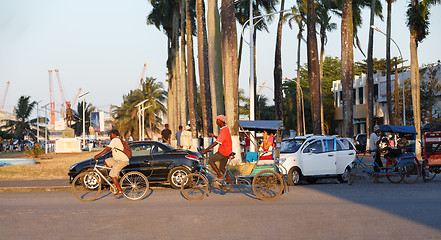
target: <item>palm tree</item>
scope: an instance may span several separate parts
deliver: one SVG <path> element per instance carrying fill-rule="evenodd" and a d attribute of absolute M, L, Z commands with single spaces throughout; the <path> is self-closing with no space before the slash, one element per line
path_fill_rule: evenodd
<path fill-rule="evenodd" d="M 195 77 L 195 72 L 193 52 L 193 34 L 192 19 L 191 14 L 190 0 L 186 0 L 186 19 L 187 53 L 187 70 L 188 68 L 187 77 L 188 101 L 189 116 L 192 132 L 193 141 L 198 138 L 197 134 L 196 117 L 197 91 L 197 87 Z M 195 148 L 196 149 L 197 145 Z"/>
<path fill-rule="evenodd" d="M 238 64 L 237 53 L 237 36 L 235 18 L 234 0 L 222 0 L 222 42 L 222 55 L 224 82 L 225 110 L 230 131 L 233 142 L 233 152 L 240 152 L 238 116 L 238 91 L 239 87 L 237 71 Z M 239 153 L 232 164 L 235 165 L 241 163 L 241 158 Z"/>
<path fill-rule="evenodd" d="M 145 106 L 149 107 L 145 110 L 146 118 L 146 123 L 153 132 L 159 131 L 158 127 L 162 119 L 159 116 L 166 112 L 166 108 L 163 104 L 166 100 L 167 93 L 163 90 L 163 84 L 160 82 L 156 82 L 156 78 L 146 78 L 146 80 L 143 84 L 141 90 L 131 90 L 128 94 L 123 96 L 123 102 L 120 107 L 113 105 L 112 114 L 115 120 L 114 124 L 122 136 L 126 136 L 130 135 L 134 137 L 139 136 L 138 115 L 138 110 L 135 106 L 142 101 L 147 100 Z"/>
<path fill-rule="evenodd" d="M 210 89 L 211 95 L 212 113 L 213 117 L 224 113 L 223 87 L 222 64 L 222 56 L 220 30 L 220 19 L 218 9 L 217 0 L 208 0 L 207 20 L 208 40 L 208 58 L 210 69 L 209 67 Z M 218 135 L 218 129 L 215 122 L 215 118 L 213 118 L 213 131 L 214 135 Z"/>
<path fill-rule="evenodd" d="M 343 106 L 343 137 L 353 137 L 353 108 L 352 104 L 353 100 L 353 32 L 354 30 L 352 17 L 352 0 L 342 0 L 342 10 L 341 33 L 341 66 L 342 84 Z"/>
<path fill-rule="evenodd" d="M 30 102 L 30 96 L 21 96 L 18 101 L 17 105 L 14 110 L 16 116 L 16 120 L 5 120 L 6 124 L 0 128 L 5 129 L 7 134 L 12 134 L 13 137 L 17 139 L 23 140 L 25 136 L 28 136 L 35 140 L 37 131 L 31 127 L 34 125 L 36 125 L 37 119 L 28 120 L 33 110 L 37 103 L 34 101 Z"/>
<path fill-rule="evenodd" d="M 276 120 L 283 120 L 283 107 L 282 76 L 282 72 L 281 51 L 282 29 L 284 19 L 283 18 L 284 14 L 282 12 L 279 14 L 279 18 L 277 30 L 277 34 L 275 52 L 274 76 L 274 88 L 275 110 L 275 114 Z M 285 0 L 281 0 L 281 12 L 284 8 Z"/>
<path fill-rule="evenodd" d="M 411 78 L 412 98 L 412 102 L 414 118 L 414 125 L 417 132 L 417 139 L 421 139 L 421 124 L 420 101 L 420 84 L 418 64 L 418 58 L 417 53 L 418 43 L 423 41 L 429 33 L 429 23 L 430 7 L 435 4 L 440 2 L 440 0 L 425 0 L 421 1 L 417 0 L 412 0 L 407 10 L 407 25 L 410 31 L 410 42 L 411 64 Z M 421 155 L 421 145 L 416 143 L 416 155 L 420 157 Z"/>
<path fill-rule="evenodd" d="M 197 42 L 203 44 L 198 44 L 198 64 L 199 70 L 200 90 L 202 114 L 202 126 L 204 139 L 206 139 L 207 143 L 203 145 L 209 144 L 208 143 L 208 133 L 212 131 L 212 120 L 211 99 L 210 86 L 209 75 L 208 52 L 208 45 L 206 24 L 205 17 L 205 6 L 203 0 L 196 0 L 197 38 Z"/>
<path fill-rule="evenodd" d="M 95 111 L 95 107 L 91 104 L 86 102 L 84 102 L 85 109 L 85 116 L 83 116 L 83 102 L 81 101 L 80 101 L 77 106 L 77 110 L 73 112 L 73 118 L 75 122 L 76 123 L 72 124 L 72 128 L 74 129 L 76 137 L 77 136 L 79 136 L 83 134 L 83 121 L 85 121 L 85 128 L 86 134 L 89 134 L 90 120 L 90 118 L 91 112 Z"/>
<path fill-rule="evenodd" d="M 391 13 L 392 3 L 396 1 L 394 0 L 386 0 L 387 4 L 387 19 L 386 40 L 386 74 L 387 94 L 387 100 L 388 116 L 388 120 L 389 124 L 397 124 L 392 122 L 392 117 L 391 96 L 391 62 L 390 56 L 391 28 Z"/>
<path fill-rule="evenodd" d="M 310 85 L 311 106 L 312 120 L 313 134 L 320 134 L 322 133 L 320 121 L 321 114 L 320 103 L 320 86 L 319 66 L 317 46 L 316 31 L 315 27 L 316 23 L 314 0 L 307 0 L 307 36 L 308 76 L 309 81 Z"/>

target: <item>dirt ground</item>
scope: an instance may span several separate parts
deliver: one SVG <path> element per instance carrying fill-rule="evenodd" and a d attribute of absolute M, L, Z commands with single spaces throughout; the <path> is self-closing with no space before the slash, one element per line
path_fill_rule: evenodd
<path fill-rule="evenodd" d="M 92 157 L 98 153 L 98 151 L 91 151 L 93 152 L 70 153 L 52 153 L 44 154 L 35 159 L 38 164 L 28 165 L 10 165 L 0 166 L 0 181 L 5 180 L 33 180 L 56 179 L 68 179 L 68 172 L 70 167 L 75 163 Z M 27 158 L 23 152 L 11 152 L 9 153 L 1 153 L 0 158 Z"/>

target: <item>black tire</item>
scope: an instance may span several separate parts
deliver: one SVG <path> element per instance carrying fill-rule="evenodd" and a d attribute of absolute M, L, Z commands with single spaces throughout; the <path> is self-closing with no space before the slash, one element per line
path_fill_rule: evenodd
<path fill-rule="evenodd" d="M 427 161 L 428 160 L 424 160 L 422 164 L 422 175 L 424 182 L 431 181 L 435 177 L 437 173 L 432 171 L 431 170 Z"/>
<path fill-rule="evenodd" d="M 389 163 L 386 164 L 386 170 L 385 170 L 388 175 L 386 175 L 386 179 L 387 178 L 389 182 L 394 183 L 394 184 L 399 183 L 403 180 L 401 172 L 399 167 L 393 166 L 395 164 L 387 162 Z"/>
<path fill-rule="evenodd" d="M 253 178 L 252 187 L 254 193 L 259 199 L 264 200 L 273 200 L 281 196 L 284 190 L 284 184 L 283 179 L 281 175 L 272 170 L 262 170 Z"/>
<path fill-rule="evenodd" d="M 357 176 L 358 171 L 358 167 L 359 168 L 357 163 L 355 163 L 352 167 L 350 172 L 349 174 L 348 181 L 348 185 L 352 185 L 354 182 Z"/>
<path fill-rule="evenodd" d="M 288 185 L 292 186 L 295 185 L 299 184 L 300 181 L 302 177 L 300 170 L 298 167 L 293 167 L 289 170 L 288 175 Z"/>
<path fill-rule="evenodd" d="M 181 167 L 176 167 L 171 170 L 168 177 L 168 180 L 172 188 L 177 189 L 181 188 L 182 183 L 185 183 L 184 180 L 190 173 L 190 171 L 185 167 L 179 166 Z"/>
<path fill-rule="evenodd" d="M 145 175 L 139 172 L 133 171 L 124 175 L 120 181 L 120 185 L 123 190 L 123 196 L 127 199 L 132 201 L 136 201 L 141 199 L 145 197 L 147 195 L 149 188 L 149 184 L 148 180 L 145 176 Z"/>
<path fill-rule="evenodd" d="M 404 182 L 408 184 L 413 183 L 418 179 L 419 175 L 419 169 L 417 163 L 414 161 L 407 161 L 400 165 L 400 169 L 402 177 Z"/>
<path fill-rule="evenodd" d="M 343 173 L 344 174 L 340 174 L 337 176 L 337 180 L 341 183 L 346 183 L 348 182 L 351 171 L 351 167 L 349 166 L 348 165 Z"/>
<path fill-rule="evenodd" d="M 206 196 L 208 192 L 208 185 L 209 185 L 208 181 L 205 176 L 201 175 L 198 173 L 193 173 L 188 175 L 185 179 L 185 183 L 187 183 L 181 186 L 181 192 L 184 197 L 189 200 L 199 200 Z"/>
<path fill-rule="evenodd" d="M 99 195 L 101 191 L 101 180 L 100 176 L 95 173 L 91 172 L 83 172 L 76 176 L 72 182 L 71 187 L 72 187 L 72 191 L 75 197 L 81 201 L 92 201 L 96 199 Z"/>

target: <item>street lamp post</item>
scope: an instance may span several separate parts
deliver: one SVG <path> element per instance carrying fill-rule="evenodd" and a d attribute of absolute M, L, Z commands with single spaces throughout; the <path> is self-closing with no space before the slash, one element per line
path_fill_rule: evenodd
<path fill-rule="evenodd" d="M 83 147 L 84 149 L 86 145 L 85 138 L 85 120 L 86 122 L 85 113 L 85 97 L 83 97 L 89 93 L 89 91 L 86 92 L 81 94 L 77 97 L 82 97 L 83 112 L 82 117 L 83 115 Z"/>
<path fill-rule="evenodd" d="M 306 135 L 305 122 L 304 105 L 304 101 L 302 88 L 300 86 L 299 82 L 293 79 L 286 78 L 283 80 L 287 80 L 295 82 L 298 86 L 299 86 L 301 95 L 302 103 L 301 102 L 302 107 L 302 111 L 303 125 L 303 135 Z"/>
<path fill-rule="evenodd" d="M 406 125 L 406 121 L 405 102 L 405 92 L 404 77 L 402 77 L 403 81 L 403 87 L 402 91 L 403 97 L 403 125 Z M 402 63 L 402 73 L 403 75 L 404 68 L 403 59 L 400 48 L 399 47 L 397 43 L 390 37 L 388 38 L 394 43 L 398 50 L 401 58 L 402 60 L 401 65 Z M 372 26 L 370 27 L 378 32 L 382 33 L 384 36 L 388 37 L 387 35 L 375 26 L 374 25 L 370 25 Z M 396 79 L 395 80 L 396 82 Z"/>
<path fill-rule="evenodd" d="M 144 140 L 145 135 L 144 118 L 144 110 L 151 106 L 145 107 L 144 108 L 144 103 L 148 101 L 148 99 L 146 99 L 136 105 L 135 107 L 139 108 L 137 113 L 138 117 L 139 134 L 139 140 Z"/>
<path fill-rule="evenodd" d="M 48 153 L 47 137 L 47 106 L 51 103 L 49 103 L 41 107 L 45 109 L 45 153 Z"/>

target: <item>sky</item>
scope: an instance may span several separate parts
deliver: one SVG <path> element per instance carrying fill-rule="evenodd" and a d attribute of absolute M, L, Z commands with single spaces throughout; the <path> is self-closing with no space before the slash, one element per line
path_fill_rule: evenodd
<path fill-rule="evenodd" d="M 110 105 L 120 105 L 124 94 L 137 88 L 144 63 L 147 63 L 146 77 L 153 77 L 162 82 L 167 90 L 166 75 L 167 39 L 164 33 L 153 26 L 146 24 L 146 16 L 152 11 L 149 1 L 133 0 L 127 1 L 113 0 L 0 0 L 0 101 L 6 89 L 6 82 L 11 81 L 3 109 L 11 113 L 20 96 L 25 95 L 38 102 L 40 107 L 50 102 L 48 70 L 59 69 L 60 80 L 67 100 L 73 101 L 79 89 L 90 92 L 85 97 L 86 101 L 93 104 L 100 110 L 109 111 Z M 277 18 L 269 27 L 269 32 L 257 32 L 256 57 L 257 85 L 265 84 L 262 93 L 267 96 L 269 105 L 273 105 L 273 73 Z M 437 24 L 441 22 L 441 5 L 431 8 L 430 24 L 430 35 L 418 46 L 419 65 L 432 63 L 441 60 L 441 51 L 438 44 L 441 39 L 441 29 Z M 392 38 L 397 42 L 404 59 L 410 59 L 409 44 L 409 31 L 405 23 L 405 14 L 408 1 L 397 1 L 392 8 Z M 283 27 L 282 40 L 282 62 L 283 78 L 296 78 L 297 43 L 297 28 L 290 29 L 287 24 Z M 332 16 L 332 22 L 337 23 L 338 29 L 328 34 L 328 41 L 325 52 L 326 56 L 340 56 L 340 17 Z M 239 78 L 239 86 L 248 95 L 249 89 L 250 49 L 245 43 Z M 366 54 L 369 25 L 369 8 L 363 10 L 363 25 L 359 32 L 361 46 Z M 385 58 L 385 36 L 375 32 L 374 43 L 374 58 Z M 55 73 L 52 73 L 55 108 L 60 109 L 61 101 L 60 91 Z M 386 33 L 386 4 L 383 0 L 384 22 L 377 17 L 374 24 Z M 301 64 L 306 63 L 306 43 L 302 42 L 301 51 Z M 354 61 L 362 61 L 365 57 L 355 48 L 354 53 Z M 398 49 L 391 42 L 391 57 L 399 56 Z M 249 40 L 249 32 L 245 28 L 244 37 Z M 237 25 L 239 34 L 242 26 Z"/>

